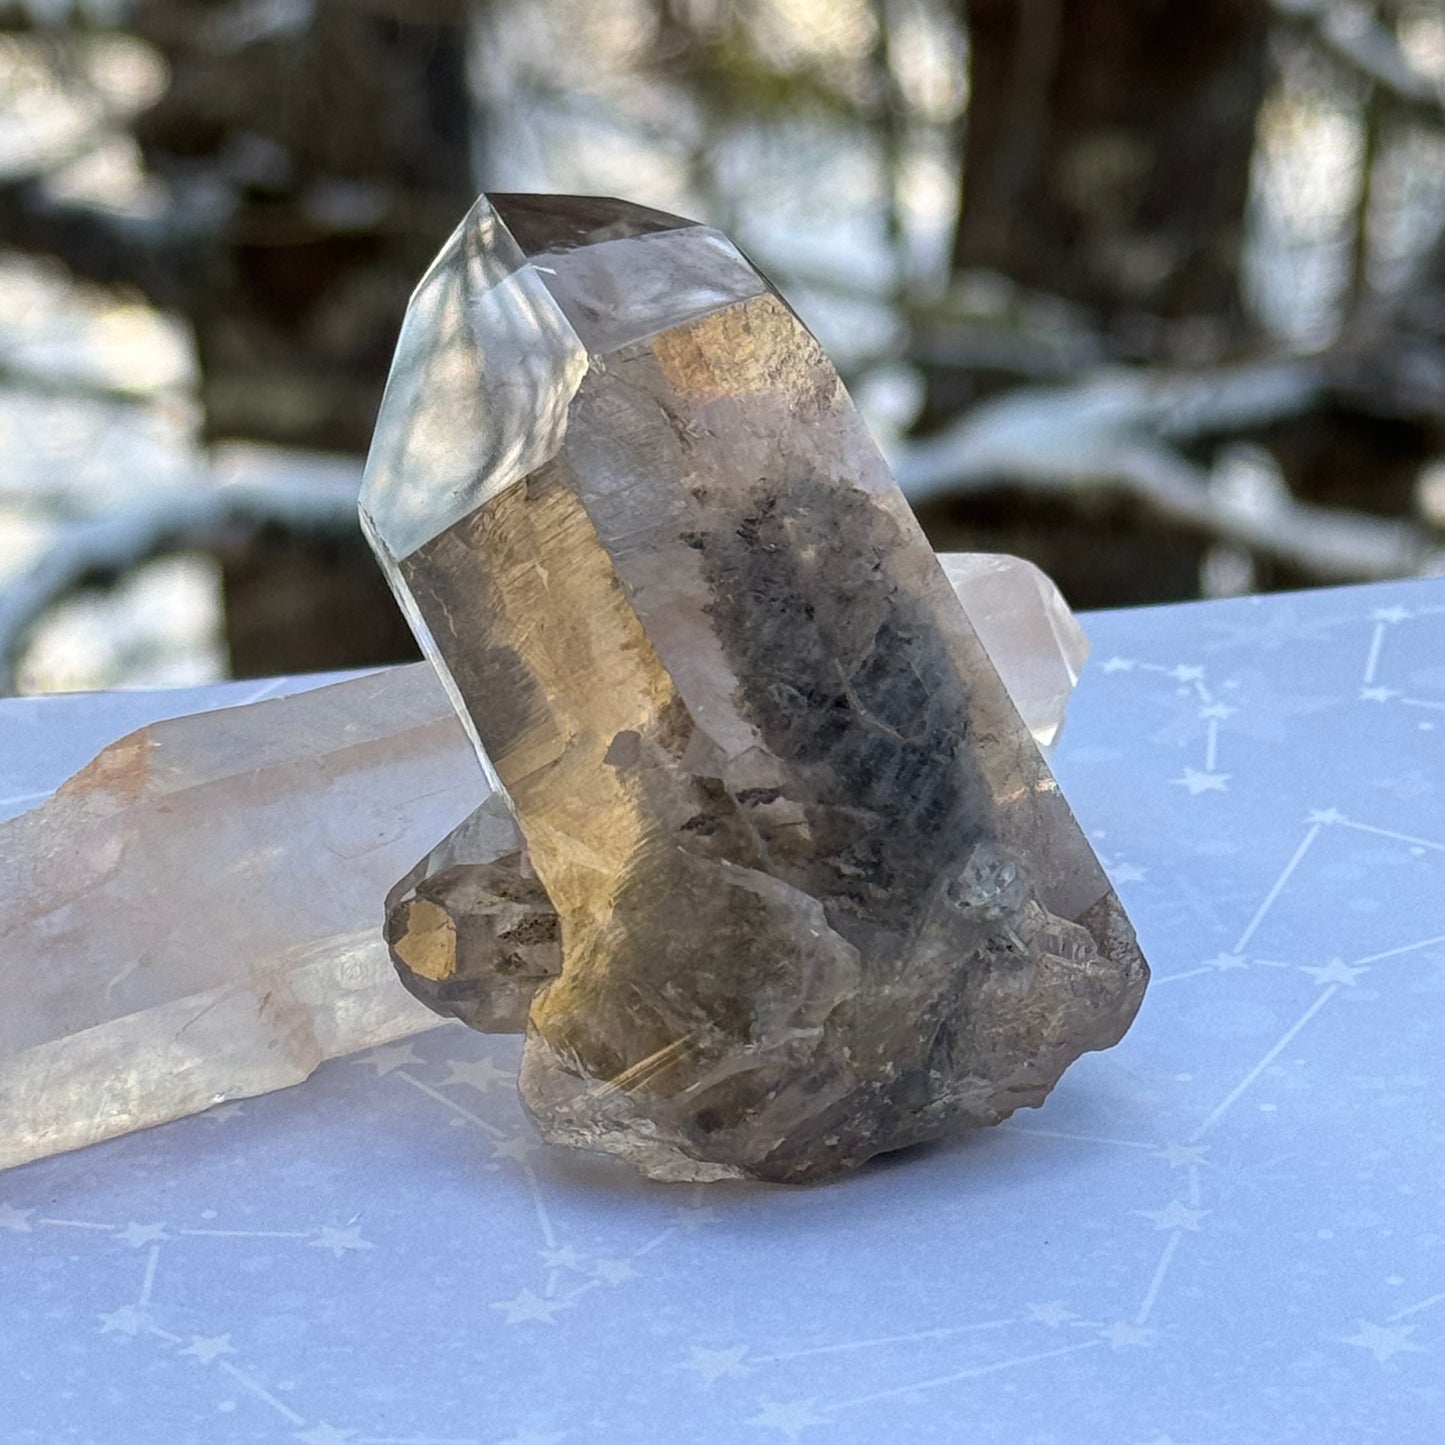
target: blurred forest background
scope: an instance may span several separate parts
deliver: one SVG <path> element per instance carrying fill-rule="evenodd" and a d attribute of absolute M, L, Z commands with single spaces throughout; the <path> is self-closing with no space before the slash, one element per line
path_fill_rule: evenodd
<path fill-rule="evenodd" d="M 833 354 L 939 548 L 1017 551 L 1049 569 L 1076 608 L 1129 604 L 1441 571 L 1445 550 L 1445 4 L 1440 0 L 0 0 L 0 691 L 175 683 L 366 664 L 411 655 L 411 643 L 356 530 L 354 492 L 409 288 L 480 188 L 616 194 L 722 225 L 766 268 Z"/>

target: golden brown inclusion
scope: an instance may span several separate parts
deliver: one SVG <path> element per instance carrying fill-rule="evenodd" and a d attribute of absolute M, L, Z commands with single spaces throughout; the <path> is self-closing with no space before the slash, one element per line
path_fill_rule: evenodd
<path fill-rule="evenodd" d="M 365 519 L 392 580 L 509 796 L 527 848 L 526 896 L 508 897 L 502 875 L 470 876 L 471 904 L 444 916 L 478 919 L 470 952 L 457 936 L 450 963 L 418 913 L 393 925 L 392 946 L 409 971 L 441 985 L 491 947 L 516 964 L 488 1027 L 527 1026 L 521 1093 L 546 1138 L 620 1154 L 657 1178 L 817 1180 L 887 1151 L 1036 1106 L 1079 1053 L 1116 1043 L 1136 1013 L 1148 975 L 1121 907 L 830 362 L 789 308 L 722 235 L 615 200 L 499 197 L 479 202 L 421 287 L 401 343 L 362 499 Z"/>

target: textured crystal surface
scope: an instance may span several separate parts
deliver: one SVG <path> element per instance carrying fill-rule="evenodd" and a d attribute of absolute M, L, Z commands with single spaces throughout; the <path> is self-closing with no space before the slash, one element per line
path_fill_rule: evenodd
<path fill-rule="evenodd" d="M 388 896 L 386 934 L 399 975 L 409 990 L 434 1010 L 486 1032 L 523 1032 L 533 994 L 560 971 L 560 930 L 554 909 L 526 859 L 524 844 L 501 794 L 495 794 L 401 879 Z M 998 554 L 940 554 L 940 562 L 1013 701 L 1041 744 L 1051 744 L 1061 729 L 1070 694 L 1088 650 L 1087 638 L 1051 580 L 1030 562 Z"/>
<path fill-rule="evenodd" d="M 546 1138 L 618 1153 L 657 1178 L 815 1180 L 885 1151 L 1037 1105 L 1079 1052 L 1115 1043 L 1136 1013 L 1148 974 L 1120 905 L 829 361 L 789 308 L 719 233 L 618 202 L 504 197 L 478 202 L 424 283 L 453 288 L 457 326 L 410 320 L 399 348 L 361 503 L 382 559 L 514 805 L 532 867 L 561 919 L 561 969 L 532 995 L 521 1076 L 524 1100 Z M 513 372 L 519 336 L 542 337 L 525 384 L 541 405 L 519 409 Z M 435 441 L 447 427 L 478 429 L 461 463 Z M 472 381 L 431 398 L 424 378 L 435 370 Z"/>
<path fill-rule="evenodd" d="M 0 826 L 0 1168 L 297 1082 L 323 1059 L 431 1026 L 437 1020 L 398 989 L 378 926 L 385 889 L 420 852 L 474 808 L 485 783 L 431 670 L 422 665 L 286 698 L 158 723 L 113 743 L 43 805 Z"/>

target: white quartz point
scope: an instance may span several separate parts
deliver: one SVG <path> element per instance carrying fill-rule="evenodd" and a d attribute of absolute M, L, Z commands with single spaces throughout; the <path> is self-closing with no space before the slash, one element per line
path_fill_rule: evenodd
<path fill-rule="evenodd" d="M 156 723 L 110 745 L 39 807 L 0 826 L 0 1168 L 299 1082 L 325 1059 L 434 1026 L 437 1020 L 398 986 L 380 932 L 384 894 L 397 876 L 476 806 L 483 786 L 477 764 L 430 669 L 421 664 L 275 700 Z"/>
<path fill-rule="evenodd" d="M 1042 748 L 1051 746 L 1057 739 L 1070 697 L 1090 651 L 1087 636 L 1052 579 L 1037 566 L 1020 558 L 1001 554 L 940 553 L 943 568 L 1024 722 Z"/>
<path fill-rule="evenodd" d="M 396 980 L 381 933 L 385 897 L 394 882 L 485 800 L 488 786 L 442 686 L 428 664 L 415 664 L 284 698 L 159 722 L 112 743 L 41 806 L 0 826 L 0 1169 L 299 1082 L 323 1060 L 437 1026 L 437 1016 L 412 999 Z M 953 554 L 941 560 L 1018 709 L 1042 743 L 1057 733 L 1087 643 L 1051 582 L 1031 564 L 1009 557 Z"/>

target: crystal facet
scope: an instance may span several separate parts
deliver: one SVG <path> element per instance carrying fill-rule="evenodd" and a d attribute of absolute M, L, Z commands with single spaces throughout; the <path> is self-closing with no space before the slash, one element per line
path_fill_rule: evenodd
<path fill-rule="evenodd" d="M 561 967 L 532 996 L 521 1077 L 522 1096 L 546 1138 L 621 1154 L 657 1178 L 815 1180 L 885 1151 L 1037 1105 L 1079 1052 L 1115 1043 L 1137 1011 L 1148 973 L 1121 907 L 826 355 L 768 284 L 719 232 L 616 201 L 502 197 L 478 202 L 429 273 L 401 340 L 361 503 L 383 563 L 512 801 L 531 865 L 561 919 Z"/>

